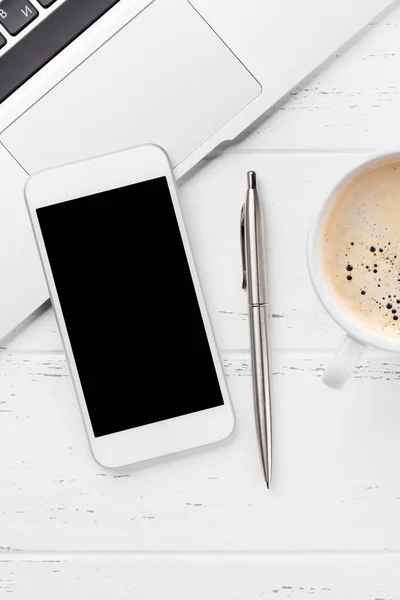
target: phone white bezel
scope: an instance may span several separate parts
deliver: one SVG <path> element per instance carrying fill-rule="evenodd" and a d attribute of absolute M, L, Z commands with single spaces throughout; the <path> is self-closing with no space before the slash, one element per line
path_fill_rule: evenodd
<path fill-rule="evenodd" d="M 107 467 L 118 467 L 208 444 L 226 438 L 233 430 L 235 421 L 229 397 L 227 386 L 196 270 L 177 196 L 174 180 L 167 156 L 161 148 L 153 145 L 147 145 L 43 171 L 29 178 L 25 188 L 25 196 L 51 298 L 60 330 L 72 376 L 93 454 L 99 463 Z M 161 176 L 166 177 L 201 311 L 224 402 L 221 406 L 147 425 L 95 438 L 67 330 L 36 213 L 37 208 L 55 204 L 155 178 Z M 139 224 L 132 224 L 133 229 Z"/>

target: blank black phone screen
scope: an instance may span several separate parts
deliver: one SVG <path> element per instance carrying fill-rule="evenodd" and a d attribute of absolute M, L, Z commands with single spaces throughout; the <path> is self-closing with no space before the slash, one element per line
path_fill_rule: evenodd
<path fill-rule="evenodd" d="M 98 437 L 222 405 L 223 400 L 216 372 L 166 178 L 154 179 L 36 209 L 38 218 L 94 433 Z"/>

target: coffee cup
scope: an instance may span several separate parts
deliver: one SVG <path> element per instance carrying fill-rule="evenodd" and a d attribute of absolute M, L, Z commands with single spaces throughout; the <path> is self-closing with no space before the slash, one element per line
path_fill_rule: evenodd
<path fill-rule="evenodd" d="M 324 373 L 323 380 L 329 386 L 339 389 L 346 383 L 366 347 L 371 346 L 387 351 L 400 352 L 400 152 L 392 152 L 387 154 L 375 156 L 355 167 L 342 178 L 330 194 L 311 227 L 308 240 L 308 265 L 311 279 L 320 301 L 331 316 L 348 334 Z"/>

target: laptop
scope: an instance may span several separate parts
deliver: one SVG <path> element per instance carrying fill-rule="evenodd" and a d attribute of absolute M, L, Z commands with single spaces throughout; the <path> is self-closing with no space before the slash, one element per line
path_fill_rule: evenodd
<path fill-rule="evenodd" d="M 122 149 L 142 143 L 156 143 L 167 151 L 178 179 L 218 145 L 236 136 L 377 14 L 392 3 L 388 0 L 144 0 L 0 0 L 0 334 L 1 338 L 47 299 L 48 294 L 24 203 L 23 188 L 29 174 L 56 165 Z"/>

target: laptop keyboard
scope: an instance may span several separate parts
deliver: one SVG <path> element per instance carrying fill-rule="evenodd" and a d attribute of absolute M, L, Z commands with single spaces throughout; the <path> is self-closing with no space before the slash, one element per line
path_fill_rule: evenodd
<path fill-rule="evenodd" d="M 0 0 L 0 104 L 33 75 L 120 0 Z"/>

